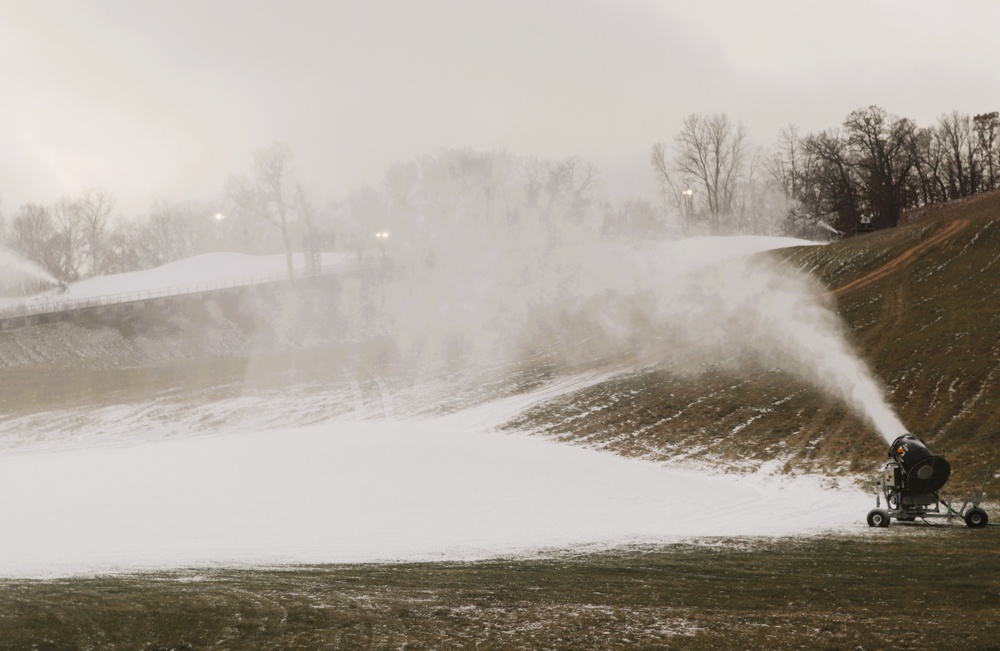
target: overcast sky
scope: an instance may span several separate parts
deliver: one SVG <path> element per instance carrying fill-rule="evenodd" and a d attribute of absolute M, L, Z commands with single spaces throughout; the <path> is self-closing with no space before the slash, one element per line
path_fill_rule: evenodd
<path fill-rule="evenodd" d="M 993 0 L 692 0 L 684 3 L 665 0 L 172 0 L 0 0 L 0 195 L 5 215 L 27 201 L 48 203 L 91 184 L 111 189 L 124 213 L 145 212 L 153 199 L 203 199 L 221 195 L 228 174 L 247 171 L 251 152 L 283 139 L 293 148 L 299 173 L 322 201 L 379 179 L 388 165 L 452 146 L 558 158 L 576 154 L 597 164 L 611 195 L 653 195 L 648 159 L 651 143 L 671 140 L 686 114 L 724 112 L 745 123 L 756 142 L 770 144 L 781 126 L 794 122 L 806 133 L 840 125 L 849 111 L 872 103 L 926 126 L 953 108 L 971 114 L 1000 109 L 1000 2 Z"/>

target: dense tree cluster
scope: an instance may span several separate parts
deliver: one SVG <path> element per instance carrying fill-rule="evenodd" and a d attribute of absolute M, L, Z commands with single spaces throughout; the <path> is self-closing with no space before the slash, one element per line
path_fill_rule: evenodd
<path fill-rule="evenodd" d="M 970 117 L 956 111 L 940 117 L 935 125 L 921 129 L 911 120 L 894 116 L 876 105 L 850 112 L 841 127 L 802 137 L 794 126 L 783 128 L 769 154 L 753 147 L 742 124 L 733 124 L 726 115 L 689 116 L 671 148 L 661 142 L 652 147 L 652 165 L 663 192 L 664 203 L 681 215 L 688 229 L 716 232 L 755 232 L 774 231 L 776 214 L 785 233 L 802 234 L 823 225 L 847 235 L 859 229 L 895 227 L 905 209 L 959 198 L 998 188 L 1000 163 L 1000 118 L 996 111 Z"/>
<path fill-rule="evenodd" d="M 147 216 L 124 217 L 116 213 L 114 196 L 105 188 L 86 188 L 51 205 L 27 203 L 0 220 L 2 243 L 67 282 L 90 276 L 144 269 L 205 252 L 223 250 L 262 254 L 283 252 L 293 273 L 293 252 L 302 251 L 309 271 L 315 270 L 320 250 L 354 250 L 361 259 L 386 243 L 374 234 L 392 232 L 406 237 L 393 238 L 394 254 L 424 246 L 423 256 L 441 256 L 440 243 L 452 241 L 448 229 L 468 235 L 467 227 L 533 230 L 539 241 L 553 241 L 582 228 L 604 239 L 645 239 L 703 233 L 781 234 L 817 237 L 852 235 L 855 231 L 897 226 L 905 209 L 955 199 L 1000 187 L 1000 114 L 993 112 L 970 116 L 953 110 L 926 128 L 872 105 L 849 113 L 840 127 L 802 136 L 794 125 L 782 129 L 769 150 L 753 143 L 744 125 L 723 114 L 688 116 L 671 143 L 653 144 L 650 161 L 661 192 L 656 202 L 640 198 L 612 202 L 603 198 L 597 168 L 577 157 L 552 162 L 500 152 L 444 151 L 390 168 L 381 182 L 323 206 L 314 205 L 296 178 L 292 150 L 281 142 L 254 153 L 248 174 L 231 176 L 220 199 L 213 202 L 154 201 Z"/>
<path fill-rule="evenodd" d="M 1000 187 L 997 170 L 1000 159 L 1000 119 L 996 112 L 971 117 L 955 112 L 940 117 L 935 125 L 921 129 L 911 120 L 890 115 L 880 107 L 873 106 L 851 112 L 841 127 L 799 138 L 793 128 L 782 132 L 781 146 L 772 157 L 772 178 L 780 179 L 787 196 L 797 202 L 790 215 L 794 223 L 828 223 L 847 235 L 860 228 L 896 227 L 905 209 L 960 198 Z"/>

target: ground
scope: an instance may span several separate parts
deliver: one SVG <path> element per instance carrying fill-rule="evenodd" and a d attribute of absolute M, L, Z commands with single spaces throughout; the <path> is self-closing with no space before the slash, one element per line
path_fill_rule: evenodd
<path fill-rule="evenodd" d="M 1000 544 L 996 529 L 970 530 L 962 526 L 938 527 L 895 525 L 887 529 L 854 528 L 851 532 L 808 538 L 756 539 L 709 539 L 681 544 L 593 553 L 577 550 L 523 558 L 464 563 L 298 567 L 279 570 L 231 568 L 47 581 L 6 581 L 0 584 L 0 638 L 9 650 L 158 649 L 643 649 L 886 649 L 1000 648 Z"/>

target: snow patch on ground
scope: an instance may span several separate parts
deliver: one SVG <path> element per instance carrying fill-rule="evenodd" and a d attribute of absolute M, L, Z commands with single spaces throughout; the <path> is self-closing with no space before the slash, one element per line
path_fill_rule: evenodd
<path fill-rule="evenodd" d="M 651 543 L 688 537 L 802 534 L 857 523 L 871 498 L 856 490 L 829 490 L 821 477 L 776 478 L 768 475 L 711 475 L 561 444 L 525 435 L 469 430 L 453 418 L 423 420 L 335 422 L 324 425 L 152 442 L 126 447 L 47 451 L 0 456 L 0 576 L 23 577 L 237 564 L 327 563 L 472 559 L 574 545 Z"/>

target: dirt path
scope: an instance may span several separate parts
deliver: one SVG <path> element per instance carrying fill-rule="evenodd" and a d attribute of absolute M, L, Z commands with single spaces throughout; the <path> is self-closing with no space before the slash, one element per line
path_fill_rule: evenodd
<path fill-rule="evenodd" d="M 949 223 L 924 241 L 907 250 L 897 257 L 869 273 L 834 290 L 833 295 L 840 298 L 905 268 L 912 264 L 921 254 L 953 236 L 966 227 L 970 221 L 966 219 L 958 219 Z"/>

